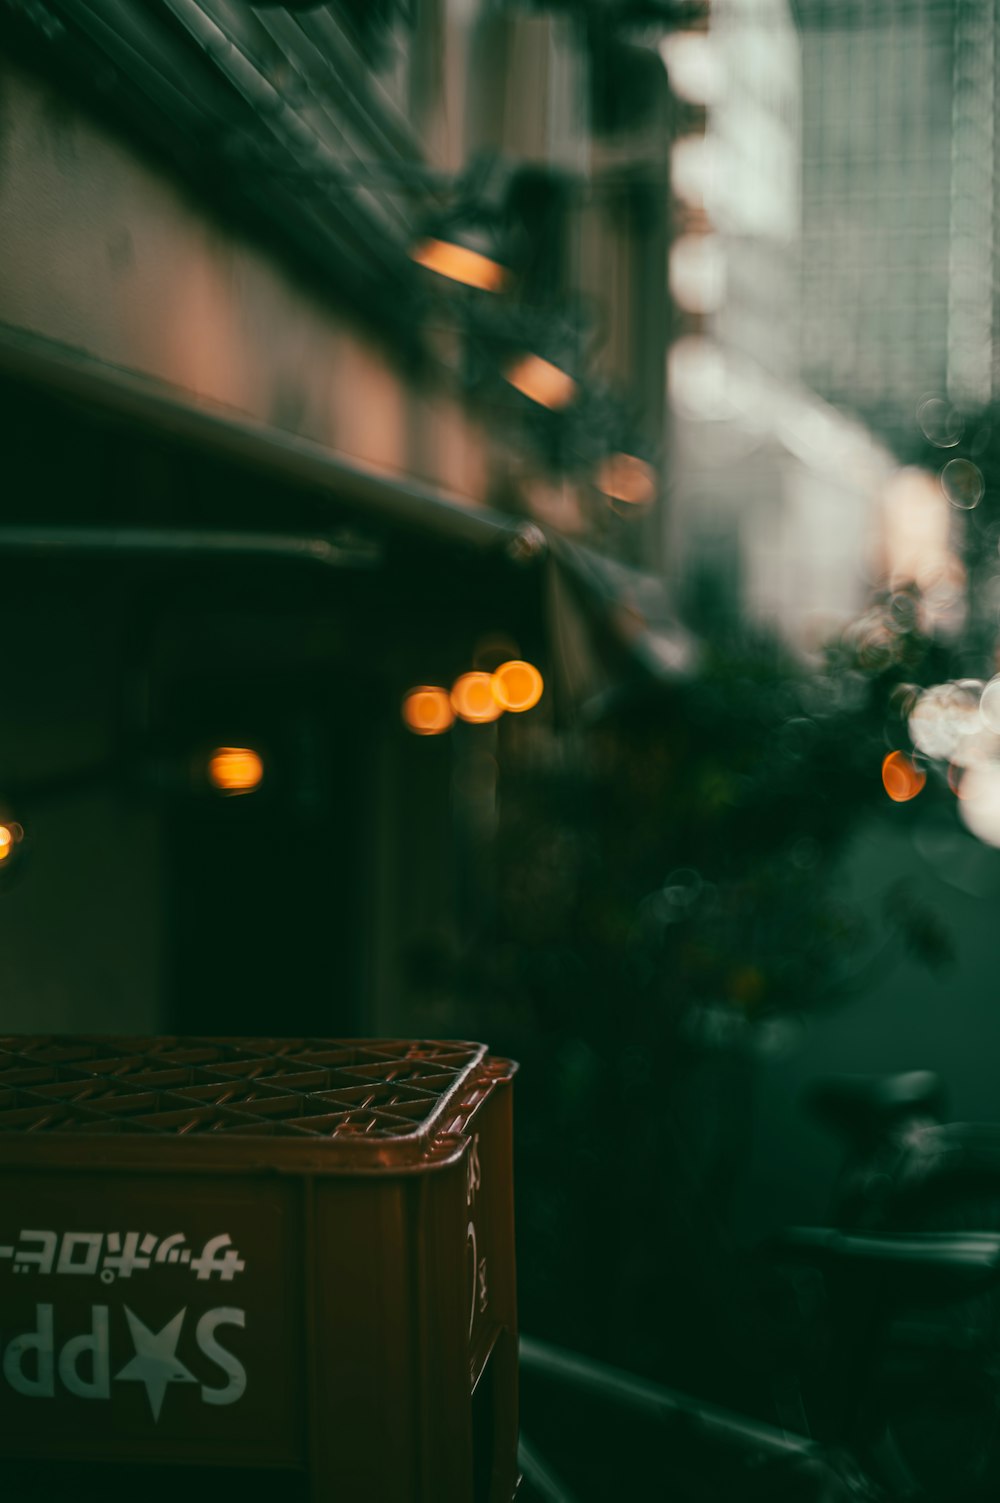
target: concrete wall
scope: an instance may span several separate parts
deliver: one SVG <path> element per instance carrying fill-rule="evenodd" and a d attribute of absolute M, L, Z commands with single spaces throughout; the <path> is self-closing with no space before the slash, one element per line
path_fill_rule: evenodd
<path fill-rule="evenodd" d="M 391 475 L 416 476 L 477 506 L 487 490 L 485 443 L 453 398 L 408 384 L 385 351 L 345 314 L 297 283 L 294 272 L 233 234 L 185 190 L 27 71 L 0 60 L 0 321 L 181 389 L 191 399 L 303 436 Z M 160 815 L 99 786 L 50 802 L 33 811 L 23 852 L 23 877 L 0 892 L 0 934 L 5 958 L 0 996 L 0 1031 L 156 1030 L 164 1025 L 165 889 Z M 68 603 L 53 587 L 25 613 L 23 596 L 0 603 L 5 639 L 5 712 L 0 730 L 0 788 L 106 758 L 111 750 L 122 626 L 88 605 L 85 587 Z M 37 520 L 46 521 L 47 491 L 38 485 Z"/>
<path fill-rule="evenodd" d="M 409 388 L 386 354 L 358 327 L 296 283 L 295 274 L 227 231 L 182 187 L 156 172 L 122 142 L 71 108 L 49 86 L 0 61 L 0 320 L 182 388 L 194 397 L 326 444 L 339 453 L 396 474 L 414 474 L 478 504 L 486 491 L 486 455 L 482 436 L 449 397 Z"/>

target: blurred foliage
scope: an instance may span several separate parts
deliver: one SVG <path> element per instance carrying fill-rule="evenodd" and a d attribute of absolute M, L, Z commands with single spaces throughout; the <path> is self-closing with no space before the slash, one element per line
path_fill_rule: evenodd
<path fill-rule="evenodd" d="M 883 808 L 905 821 L 907 810 L 887 804 L 880 764 L 889 748 L 909 746 L 905 722 L 914 684 L 935 682 L 949 672 L 948 652 L 922 631 L 914 592 L 882 598 L 809 668 L 762 638 L 709 646 L 703 670 L 695 680 L 624 694 L 599 723 L 580 736 L 575 758 L 548 769 L 506 758 L 500 841 L 501 886 L 499 932 L 510 983 L 528 991 L 543 1026 L 594 1041 L 607 1028 L 607 987 L 613 985 L 618 1029 L 673 1037 L 693 1008 L 724 1006 L 751 1020 L 820 1007 L 842 996 L 841 983 L 872 936 L 870 921 L 839 897 L 839 863 L 860 822 Z M 885 904 L 883 918 L 924 961 L 941 965 L 949 954 L 946 938 L 903 890 Z"/>
<path fill-rule="evenodd" d="M 765 636 L 732 631 L 707 644 L 701 672 L 691 681 L 634 687 L 620 693 L 599 721 L 550 746 L 512 726 L 504 752 L 496 915 L 488 963 L 476 945 L 477 983 L 509 1008 L 511 1046 L 525 1065 L 518 1096 L 521 1299 L 527 1328 L 725 1399 L 725 1302 L 718 1297 L 728 1275 L 727 1207 L 749 1151 L 753 1044 L 798 1016 L 850 999 L 903 949 L 936 969 L 950 960 L 950 938 L 909 882 L 889 890 L 880 910 L 862 912 L 841 894 L 841 861 L 861 823 L 881 814 L 907 825 L 913 806 L 889 803 L 880 774 L 887 750 L 910 747 L 905 724 L 915 685 L 939 682 L 952 672 L 952 650 L 923 631 L 917 593 L 886 594 L 808 666 Z M 955 800 L 933 768 L 921 802 Z"/>
<path fill-rule="evenodd" d="M 703 640 L 698 675 L 671 683 L 632 682 L 605 702 L 601 717 L 558 737 L 535 720 L 502 722 L 497 888 L 490 918 L 469 945 L 456 987 L 476 1007 L 476 1027 L 521 1060 L 516 1134 L 520 1296 L 525 1329 L 728 1403 L 768 1403 L 740 1337 L 741 1255 L 732 1242 L 730 1208 L 750 1153 L 755 1050 L 788 1037 L 800 1018 L 860 999 L 904 955 L 939 973 L 955 959 L 951 936 L 915 875 L 893 882 L 875 902 L 852 902 L 845 874 L 855 836 L 878 821 L 912 832 L 927 819 L 961 833 L 947 764 L 915 752 L 907 723 L 922 688 L 993 673 L 1000 571 L 1000 424 L 944 413 L 946 446 L 929 440 L 906 459 L 934 473 L 955 457 L 972 459 L 986 478 L 982 503 L 961 515 L 966 591 L 942 617 L 940 601 L 912 587 L 886 592 L 808 663 L 738 620 L 724 579 L 691 599 L 688 618 Z M 908 759 L 916 798 L 893 803 L 883 783 L 883 759 L 892 751 Z"/>
<path fill-rule="evenodd" d="M 959 639 L 952 648 L 959 667 L 971 674 L 981 674 L 985 665 L 993 664 L 997 648 L 997 626 L 1000 586 L 1000 409 L 991 406 L 963 411 L 939 399 L 930 399 L 919 411 L 911 442 L 902 459 L 938 477 L 956 459 L 978 468 L 983 484 L 983 496 L 972 508 L 961 513 L 960 548 L 966 575 L 965 597 L 967 612 Z M 927 407 L 939 409 L 936 413 L 920 416 Z"/>

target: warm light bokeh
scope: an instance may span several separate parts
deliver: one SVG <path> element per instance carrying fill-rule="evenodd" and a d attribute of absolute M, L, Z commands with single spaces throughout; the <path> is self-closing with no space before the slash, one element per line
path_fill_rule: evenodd
<path fill-rule="evenodd" d="M 654 498 L 656 490 L 656 476 L 653 467 L 636 456 L 621 451 L 608 456 L 600 463 L 595 474 L 595 482 L 598 489 L 609 498 L 630 505 L 640 506 L 648 503 Z"/>
<path fill-rule="evenodd" d="M 902 751 L 893 751 L 886 755 L 882 764 L 882 779 L 887 795 L 895 802 L 907 802 L 918 795 L 926 784 L 926 774 L 916 767 L 910 759 Z"/>
<path fill-rule="evenodd" d="M 503 266 L 482 253 L 460 245 L 434 238 L 428 238 L 417 243 L 410 252 L 411 258 L 418 264 L 450 280 L 485 291 L 497 292 L 503 289 L 508 280 L 508 272 Z"/>
<path fill-rule="evenodd" d="M 970 832 L 983 842 L 995 848 L 1000 846 L 1000 766 L 992 763 L 970 768 L 964 772 L 957 790 L 959 798 L 958 809 L 959 817 Z"/>
<path fill-rule="evenodd" d="M 516 713 L 527 711 L 536 705 L 542 696 L 544 685 L 541 673 L 531 663 L 520 660 L 511 660 L 501 665 L 492 676 L 492 692 L 497 702 L 503 709 Z"/>
<path fill-rule="evenodd" d="M 568 374 L 552 363 L 535 354 L 528 354 L 518 360 L 505 371 L 505 379 L 526 397 L 551 410 L 559 410 L 569 405 L 575 397 L 577 384 Z"/>
<path fill-rule="evenodd" d="M 493 678 L 489 673 L 474 671 L 460 676 L 452 686 L 451 701 L 455 714 L 467 722 L 476 723 L 486 723 L 497 719 L 504 710 L 495 695 L 493 688 Z"/>
<path fill-rule="evenodd" d="M 17 821 L 7 821 L 0 824 L 0 865 L 13 856 L 16 845 L 23 839 L 24 835 L 23 827 Z"/>
<path fill-rule="evenodd" d="M 952 556 L 948 505 L 934 477 L 926 471 L 912 465 L 897 470 L 885 488 L 883 519 L 886 580 L 891 588 L 901 588 L 912 582 L 925 591 L 937 581 L 945 570 Z"/>
<path fill-rule="evenodd" d="M 262 759 L 256 751 L 243 747 L 219 747 L 211 754 L 208 770 L 210 783 L 219 791 L 232 794 L 247 793 L 254 791 L 262 781 L 264 771 Z"/>
<path fill-rule="evenodd" d="M 453 724 L 454 716 L 447 690 L 438 686 L 418 686 L 408 691 L 402 702 L 402 717 L 409 730 L 415 734 L 424 736 L 437 735 L 447 731 Z"/>
<path fill-rule="evenodd" d="M 964 680 L 932 685 L 921 693 L 908 718 L 908 729 L 915 746 L 926 756 L 936 759 L 947 759 L 964 765 L 968 759 L 965 753 L 966 744 L 972 746 L 984 727 L 979 705 L 982 687 L 978 681 Z"/>

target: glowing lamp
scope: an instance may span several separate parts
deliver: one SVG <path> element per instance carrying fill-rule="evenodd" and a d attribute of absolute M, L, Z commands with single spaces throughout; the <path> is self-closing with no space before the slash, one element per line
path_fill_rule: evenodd
<path fill-rule="evenodd" d="M 882 764 L 882 780 L 886 792 L 892 801 L 901 803 L 909 801 L 920 793 L 926 782 L 926 774 L 915 766 L 911 760 L 902 751 L 895 751 L 886 755 Z"/>
<path fill-rule="evenodd" d="M 504 377 L 508 383 L 530 400 L 550 410 L 559 411 L 570 405 L 576 396 L 577 382 L 566 372 L 558 366 L 536 354 L 530 353 L 520 357 L 505 370 Z"/>
<path fill-rule="evenodd" d="M 402 717 L 408 729 L 415 734 L 425 736 L 437 735 L 447 731 L 454 722 L 454 714 L 447 690 L 437 686 L 417 686 L 406 693 L 402 705 Z"/>
<path fill-rule="evenodd" d="M 216 789 L 225 794 L 243 794 L 253 792 L 263 780 L 263 760 L 255 750 L 243 747 L 219 747 L 211 755 L 208 767 L 209 780 Z"/>
<path fill-rule="evenodd" d="M 596 486 L 608 499 L 630 506 L 645 506 L 654 498 L 656 490 L 656 476 L 652 466 L 637 456 L 622 452 L 616 452 L 606 457 L 598 466 L 594 478 Z"/>
<path fill-rule="evenodd" d="M 17 846 L 24 839 L 24 831 L 20 823 L 12 820 L 0 821 L 0 866 L 12 865 Z"/>
<path fill-rule="evenodd" d="M 544 686 L 542 676 L 537 668 L 527 661 L 512 660 L 501 665 L 492 676 L 492 692 L 498 704 L 505 710 L 515 713 L 521 713 L 534 707 L 541 698 Z"/>
<path fill-rule="evenodd" d="M 507 269 L 485 252 L 444 238 L 428 237 L 417 242 L 410 250 L 411 259 L 434 273 L 462 285 L 489 292 L 499 292 L 508 284 L 510 274 Z"/>
<path fill-rule="evenodd" d="M 485 672 L 473 671 L 460 676 L 452 686 L 451 701 L 455 714 L 465 721 L 473 723 L 487 723 L 495 720 L 503 713 L 503 707 L 494 694 L 492 675 Z"/>
<path fill-rule="evenodd" d="M 453 180 L 449 187 L 449 203 L 427 216 L 409 250 L 410 258 L 438 278 L 489 294 L 505 291 L 513 277 L 511 267 L 518 259 L 518 230 L 512 215 L 511 192 L 511 168 L 489 152 L 474 156 L 460 178 Z"/>

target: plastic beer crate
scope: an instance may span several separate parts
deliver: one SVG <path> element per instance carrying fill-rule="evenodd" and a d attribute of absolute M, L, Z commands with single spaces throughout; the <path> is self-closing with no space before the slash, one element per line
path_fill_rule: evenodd
<path fill-rule="evenodd" d="M 13 1503 L 51 1476 L 52 1497 L 85 1497 L 88 1476 L 102 1499 L 228 1495 L 331 1503 L 508 1503 L 516 1490 L 517 1370 L 511 1155 L 511 1082 L 515 1067 L 477 1044 L 439 1041 L 61 1036 L 0 1038 L 0 1476 Z"/>

